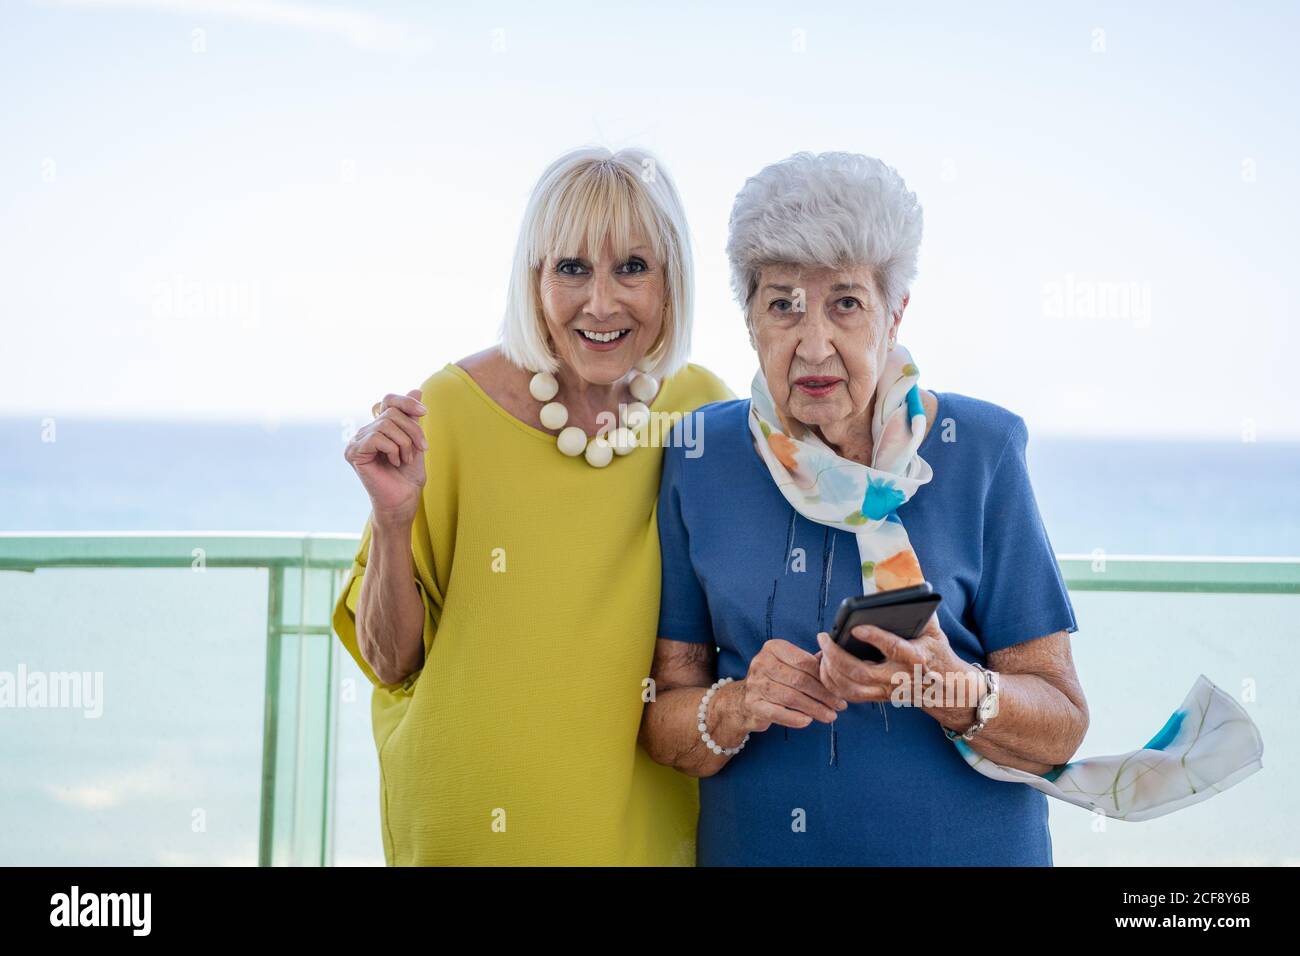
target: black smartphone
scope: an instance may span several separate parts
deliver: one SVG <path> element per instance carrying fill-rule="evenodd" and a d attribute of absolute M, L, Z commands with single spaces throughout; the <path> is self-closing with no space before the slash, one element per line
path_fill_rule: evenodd
<path fill-rule="evenodd" d="M 832 640 L 859 659 L 871 662 L 882 662 L 885 656 L 874 646 L 859 640 L 851 635 L 852 629 L 863 624 L 873 625 L 909 640 L 914 639 L 924 628 L 931 615 L 941 602 L 941 595 L 933 591 L 930 583 L 926 582 L 916 586 L 880 592 L 870 595 L 846 598 L 838 609 L 831 634 Z"/>

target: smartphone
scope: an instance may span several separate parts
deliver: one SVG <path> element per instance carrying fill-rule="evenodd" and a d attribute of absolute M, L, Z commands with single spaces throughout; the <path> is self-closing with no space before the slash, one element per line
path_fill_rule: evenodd
<path fill-rule="evenodd" d="M 845 598 L 837 612 L 831 635 L 834 642 L 858 658 L 870 662 L 882 662 L 885 657 L 874 645 L 860 641 L 851 634 L 852 629 L 863 624 L 873 625 L 909 640 L 918 636 L 941 601 L 941 595 L 934 591 L 928 581 L 913 587 L 891 590 L 870 595 Z"/>

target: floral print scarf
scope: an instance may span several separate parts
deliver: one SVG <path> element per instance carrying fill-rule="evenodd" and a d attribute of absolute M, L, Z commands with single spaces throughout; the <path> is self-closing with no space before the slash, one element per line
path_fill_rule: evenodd
<path fill-rule="evenodd" d="M 919 371 L 907 349 L 899 345 L 891 350 L 877 386 L 871 422 L 873 445 L 871 466 L 841 457 L 810 429 L 779 414 L 761 369 L 753 379 L 749 423 L 757 448 L 779 490 L 797 512 L 812 521 L 855 534 L 861 564 L 863 595 L 915 585 L 926 579 L 896 510 L 933 478 L 932 467 L 917 454 L 928 427 L 918 385 Z M 1219 793 L 1262 768 L 1262 736 L 1242 705 L 1202 674 L 1163 727 L 1142 747 L 1130 753 L 1071 761 L 1041 775 L 998 765 L 958 737 L 953 742 L 970 767 L 989 778 L 1028 785 L 1058 799 L 1110 817 L 1134 822 L 1161 816 Z"/>

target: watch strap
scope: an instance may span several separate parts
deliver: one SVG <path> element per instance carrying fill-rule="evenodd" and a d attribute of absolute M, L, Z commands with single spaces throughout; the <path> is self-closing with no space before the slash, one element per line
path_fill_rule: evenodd
<path fill-rule="evenodd" d="M 945 734 L 950 741 L 960 739 L 968 741 L 983 729 L 989 719 L 981 716 L 982 706 L 988 697 L 996 695 L 999 691 L 997 673 L 978 663 L 974 664 L 981 671 L 984 679 L 982 683 L 984 687 L 976 704 L 976 721 L 972 726 L 961 732 L 954 731 L 948 728 L 943 728 Z"/>

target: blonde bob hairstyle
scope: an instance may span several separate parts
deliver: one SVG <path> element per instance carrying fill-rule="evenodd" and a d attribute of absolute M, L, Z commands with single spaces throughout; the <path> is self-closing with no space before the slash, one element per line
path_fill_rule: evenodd
<path fill-rule="evenodd" d="M 501 331 L 501 348 L 508 361 L 526 370 L 555 372 L 560 365 L 550 346 L 540 297 L 540 271 L 548 258 L 593 257 L 609 243 L 616 257 L 624 258 L 638 241 L 648 241 L 664 269 L 666 309 L 661 333 L 640 364 L 651 374 L 662 379 L 670 376 L 686 364 L 690 347 L 694 286 L 693 260 L 687 224 L 679 195 L 664 166 L 650 152 L 632 147 L 614 153 L 601 147 L 575 149 L 559 157 L 543 172 L 530 197 L 519 232 Z"/>

